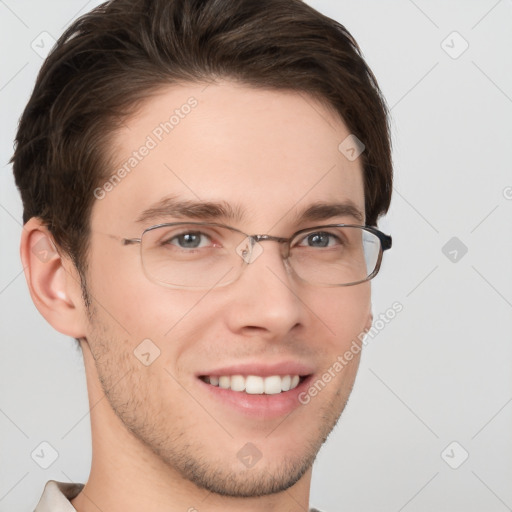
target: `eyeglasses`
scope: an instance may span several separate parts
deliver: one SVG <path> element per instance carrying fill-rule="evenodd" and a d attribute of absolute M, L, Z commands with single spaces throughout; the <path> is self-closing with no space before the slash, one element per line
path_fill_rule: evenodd
<path fill-rule="evenodd" d="M 391 248 L 392 238 L 373 227 L 345 224 L 330 224 L 299 230 L 289 238 L 266 235 L 249 235 L 235 228 L 221 224 L 198 222 L 175 222 L 152 226 L 144 230 L 140 238 L 122 240 L 123 245 L 140 244 L 142 266 L 147 277 L 154 282 L 170 288 L 209 289 L 227 285 L 237 280 L 246 266 L 256 260 L 263 251 L 262 241 L 274 241 L 281 244 L 281 255 L 288 271 L 304 282 L 314 285 L 329 287 L 354 285 L 370 280 L 379 272 L 383 251 Z"/>

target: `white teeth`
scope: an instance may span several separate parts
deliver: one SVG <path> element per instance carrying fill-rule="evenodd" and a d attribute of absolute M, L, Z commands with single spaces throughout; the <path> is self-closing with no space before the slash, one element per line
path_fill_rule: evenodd
<path fill-rule="evenodd" d="M 249 394 L 262 394 L 264 391 L 264 381 L 262 377 L 256 376 L 247 376 L 245 384 L 245 392 Z"/>
<path fill-rule="evenodd" d="M 228 376 L 220 376 L 219 379 L 219 387 L 226 389 L 230 388 L 230 377 Z"/>
<path fill-rule="evenodd" d="M 231 377 L 231 389 L 234 391 L 244 391 L 245 389 L 245 380 L 243 376 L 239 375 L 235 375 Z"/>
<path fill-rule="evenodd" d="M 271 377 L 266 377 L 264 380 L 264 388 L 265 394 L 276 394 L 281 392 L 281 378 L 278 376 L 269 376 Z"/>
<path fill-rule="evenodd" d="M 231 376 L 209 376 L 202 379 L 214 386 L 239 392 L 244 392 L 248 394 L 276 394 L 294 389 L 299 383 L 300 379 L 299 375 L 288 375 L 282 376 L 276 375 L 264 377 L 251 375 L 245 377 L 241 375 L 235 375 Z"/>

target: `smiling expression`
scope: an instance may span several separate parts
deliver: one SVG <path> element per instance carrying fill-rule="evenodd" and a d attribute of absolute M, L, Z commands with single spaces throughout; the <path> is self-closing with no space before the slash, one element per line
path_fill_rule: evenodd
<path fill-rule="evenodd" d="M 205 290 L 170 289 L 148 279 L 143 271 L 138 245 L 122 245 L 121 238 L 138 238 L 146 227 L 165 222 L 201 221 L 225 223 L 247 233 L 263 233 L 284 238 L 311 226 L 339 223 L 364 224 L 364 194 L 361 159 L 349 161 L 337 148 L 350 133 L 341 119 L 310 96 L 298 92 L 261 90 L 227 81 L 211 85 L 193 84 L 168 87 L 145 101 L 136 115 L 130 118 L 114 136 L 111 152 L 120 166 L 151 136 L 156 143 L 129 173 L 93 207 L 87 283 L 92 302 L 86 339 L 95 362 L 97 375 L 113 412 L 129 432 L 171 470 L 207 490 L 233 496 L 257 496 L 288 488 L 304 475 L 344 408 L 356 376 L 358 355 L 306 406 L 296 398 L 333 363 L 371 323 L 370 282 L 346 287 L 312 286 L 295 279 L 282 260 L 278 243 L 264 242 L 262 252 L 231 285 Z M 198 103 L 158 140 L 154 130 L 192 96 Z M 243 463 L 244 450 L 253 450 L 259 460 L 252 468 Z M 346 205 L 307 216 L 318 205 Z M 196 207 L 176 210 L 177 201 Z M 219 207 L 201 210 L 203 202 Z"/>

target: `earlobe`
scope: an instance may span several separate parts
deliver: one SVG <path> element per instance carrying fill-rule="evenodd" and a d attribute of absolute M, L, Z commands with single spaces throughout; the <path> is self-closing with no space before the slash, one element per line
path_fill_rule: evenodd
<path fill-rule="evenodd" d="M 69 259 L 60 254 L 56 248 L 51 234 L 41 220 L 34 217 L 25 224 L 22 234 L 20 248 L 20 254 L 31 297 L 36 307 L 43 316 L 57 331 L 75 338 L 84 337 L 83 310 L 83 302 L 78 274 Z"/>

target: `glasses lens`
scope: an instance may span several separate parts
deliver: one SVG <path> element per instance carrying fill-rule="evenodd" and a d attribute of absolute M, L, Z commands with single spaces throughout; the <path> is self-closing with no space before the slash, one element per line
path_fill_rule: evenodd
<path fill-rule="evenodd" d="M 212 225 L 202 225 L 191 223 L 184 223 L 152 228 L 144 232 L 141 245 L 143 266 L 147 276 L 152 280 L 159 283 L 177 287 L 198 288 L 206 289 L 227 284 L 233 281 L 239 272 L 243 261 L 233 249 L 244 239 L 244 235 L 223 227 Z"/>
<path fill-rule="evenodd" d="M 380 239 L 373 233 L 363 228 L 343 226 L 345 227 L 324 227 L 300 233 L 292 240 L 290 250 L 290 264 L 298 276 L 309 283 L 328 286 L 356 284 L 371 278 L 378 267 L 381 254 L 381 246 Z"/>
<path fill-rule="evenodd" d="M 187 223 L 175 223 L 149 228 L 143 233 L 141 245 L 143 267 L 148 278 L 155 282 L 172 287 L 183 288 L 209 289 L 231 283 L 239 276 L 244 263 L 252 263 L 247 258 L 247 251 L 252 254 L 246 235 L 233 229 L 215 224 Z M 290 243 L 289 262 L 298 277 L 311 284 L 329 286 L 336 286 L 356 284 L 372 278 L 377 272 L 382 253 L 380 238 L 365 228 L 351 226 L 317 228 L 302 232 L 294 237 Z"/>

